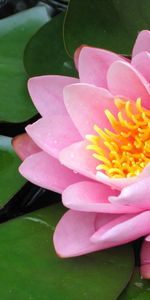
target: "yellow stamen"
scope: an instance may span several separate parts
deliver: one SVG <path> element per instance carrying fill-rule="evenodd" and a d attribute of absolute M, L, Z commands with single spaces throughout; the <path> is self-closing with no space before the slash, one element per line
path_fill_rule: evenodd
<path fill-rule="evenodd" d="M 91 154 L 100 162 L 96 168 L 96 170 L 101 170 L 105 172 L 108 176 L 115 178 L 138 176 L 143 169 L 150 161 L 150 111 L 143 108 L 141 102 L 141 98 L 137 98 L 136 102 L 126 101 L 119 98 L 115 98 L 114 101 L 116 108 L 117 106 L 118 112 L 117 117 L 112 114 L 109 110 L 105 110 L 105 114 L 110 123 L 112 127 L 112 131 L 106 128 L 102 130 L 100 127 L 95 124 L 93 127 L 97 135 L 86 135 L 86 139 L 92 143 L 87 146 L 87 150 L 91 150 L 95 153 Z"/>
<path fill-rule="evenodd" d="M 111 166 L 111 162 L 105 157 L 102 155 L 101 155 L 94 153 L 93 156 L 94 157 L 99 160 L 103 162 L 110 167 Z"/>

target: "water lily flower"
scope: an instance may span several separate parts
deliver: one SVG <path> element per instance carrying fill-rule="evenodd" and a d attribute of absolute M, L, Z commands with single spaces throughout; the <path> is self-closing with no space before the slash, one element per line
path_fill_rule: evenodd
<path fill-rule="evenodd" d="M 27 134 L 16 137 L 13 142 L 14 148 L 23 161 L 19 169 L 21 174 L 30 181 L 42 187 L 61 193 L 63 204 L 69 209 L 64 215 L 57 226 L 54 235 L 54 243 L 56 251 L 60 257 L 72 257 L 120 245 L 150 234 L 150 105 L 150 31 L 143 30 L 139 33 L 134 46 L 131 60 L 109 51 L 86 46 L 80 47 L 75 53 L 75 63 L 79 73 L 79 79 L 61 76 L 41 76 L 30 79 L 28 84 L 29 92 L 36 107 L 42 117 L 36 122 L 26 127 Z M 145 254 L 142 252 L 142 262 Z"/>

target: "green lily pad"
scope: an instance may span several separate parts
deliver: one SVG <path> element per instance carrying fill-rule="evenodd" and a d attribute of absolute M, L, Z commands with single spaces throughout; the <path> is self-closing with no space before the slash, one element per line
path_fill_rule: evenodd
<path fill-rule="evenodd" d="M 132 279 L 127 287 L 122 294 L 118 299 L 119 300 L 149 300 L 150 298 L 150 280 L 145 280 L 140 277 L 140 274 L 138 268 L 136 268 L 134 273 Z"/>
<path fill-rule="evenodd" d="M 0 227 L 0 253 L 1 265 L 0 272 L 1 298 L 7 300 L 14 300 L 18 299 L 25 300 L 39 300 L 43 299 L 46 300 L 78 300 L 76 299 L 85 300 L 93 299 L 97 300 L 104 299 L 115 300 L 126 285 L 131 275 L 133 264 L 133 258 L 132 249 L 129 245 L 91 254 L 76 258 L 64 259 L 57 257 L 53 247 L 52 238 L 55 226 L 61 216 L 64 212 L 64 208 L 59 203 L 51 206 L 2 224 Z"/>
<path fill-rule="evenodd" d="M 17 14 L 13 16 L 0 20 L 0 89 L 1 93 L 0 100 L 0 121 L 21 122 L 26 120 L 33 116 L 36 112 L 36 111 L 28 95 L 26 84 L 27 80 L 27 75 L 24 68 L 23 61 L 23 55 L 25 46 L 34 33 L 45 23 L 49 20 L 49 17 L 46 10 L 44 6 L 39 6 Z"/>
<path fill-rule="evenodd" d="M 64 37 L 66 48 L 70 55 L 72 56 L 76 48 L 82 44 L 86 44 L 97 47 L 104 48 L 126 55 L 130 55 L 137 32 L 143 29 L 150 29 L 150 20 L 149 16 L 150 8 L 150 1 L 148 0 L 139 1 L 135 0 L 132 1 L 130 0 L 125 1 L 121 0 L 100 0 L 102 1 L 92 0 L 82 1 L 70 0 L 65 22 L 64 27 Z"/>
<path fill-rule="evenodd" d="M 0 208 L 2 208 L 16 193 L 25 183 L 26 182 L 24 178 L 19 174 L 18 169 L 19 166 L 21 162 L 20 160 L 15 153 L 11 145 L 11 138 L 0 136 Z"/>
<path fill-rule="evenodd" d="M 61 13 L 46 24 L 35 34 L 29 42 L 25 50 L 24 61 L 25 66 L 27 73 L 31 76 L 41 75 L 54 74 L 70 76 L 76 76 L 77 74 L 75 70 L 73 60 L 69 58 L 65 50 L 63 40 L 63 33 L 62 29 L 63 27 L 64 13 Z"/>

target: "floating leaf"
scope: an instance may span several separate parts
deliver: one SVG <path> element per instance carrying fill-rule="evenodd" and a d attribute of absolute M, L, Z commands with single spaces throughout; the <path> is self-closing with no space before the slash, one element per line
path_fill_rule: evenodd
<path fill-rule="evenodd" d="M 24 61 L 26 70 L 29 75 L 32 76 L 48 74 L 54 74 L 70 76 L 75 76 L 76 72 L 74 67 L 73 60 L 69 58 L 65 50 L 63 40 L 63 33 L 62 29 L 63 27 L 64 13 L 61 13 L 46 24 L 35 34 L 26 47 Z"/>
<path fill-rule="evenodd" d="M 12 299 L 31 300 L 47 300 L 51 299 L 60 300 L 77 300 L 75 299 L 86 300 L 93 299 L 97 300 L 104 299 L 115 300 L 129 280 L 133 266 L 133 259 L 132 250 L 129 245 L 91 254 L 76 258 L 64 259 L 58 258 L 54 250 L 52 238 L 55 226 L 65 209 L 58 203 L 47 208 L 42 209 L 6 223 L 1 224 L 0 229 L 0 251 L 1 265 L 0 272 L 1 298 L 7 300 Z"/>
<path fill-rule="evenodd" d="M 150 282 L 149 280 L 145 280 L 141 278 L 138 268 L 135 271 L 133 276 L 128 286 L 122 294 L 118 299 L 119 300 L 149 300 L 150 298 Z"/>
<path fill-rule="evenodd" d="M 44 6 L 39 6 L 17 14 L 13 16 L 0 20 L 0 93 L 1 91 L 0 100 L 0 121 L 19 122 L 24 121 L 32 117 L 36 112 L 36 111 L 28 95 L 27 90 L 26 83 L 27 79 L 27 75 L 24 68 L 23 61 L 23 55 L 25 46 L 34 33 L 46 22 L 49 20 L 49 17 Z"/>
<path fill-rule="evenodd" d="M 25 183 L 25 179 L 19 174 L 18 169 L 18 168 L 20 164 L 20 160 L 15 153 L 11 145 L 11 138 L 0 136 L 0 207 L 3 207 Z"/>

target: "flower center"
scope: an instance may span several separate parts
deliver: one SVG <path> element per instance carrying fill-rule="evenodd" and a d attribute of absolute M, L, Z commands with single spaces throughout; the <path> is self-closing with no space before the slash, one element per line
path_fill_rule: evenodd
<path fill-rule="evenodd" d="M 91 150 L 95 153 L 91 154 L 99 161 L 99 163 L 96 169 L 98 170 L 102 170 L 110 177 L 117 178 L 137 176 L 150 161 L 150 111 L 143 108 L 141 104 L 141 100 L 139 97 L 135 102 L 122 100 L 122 99 L 117 98 L 113 100 L 118 110 L 117 118 L 109 110 L 105 110 L 105 114 L 110 123 L 112 127 L 112 131 L 105 129 L 101 129 L 96 125 L 93 127 L 97 134 L 98 135 L 86 135 L 86 139 L 91 142 L 87 147 L 87 149 Z"/>

